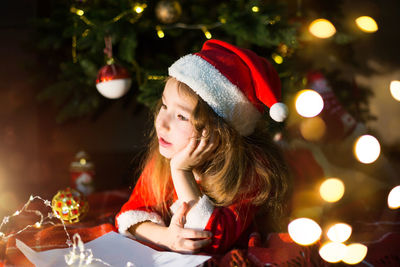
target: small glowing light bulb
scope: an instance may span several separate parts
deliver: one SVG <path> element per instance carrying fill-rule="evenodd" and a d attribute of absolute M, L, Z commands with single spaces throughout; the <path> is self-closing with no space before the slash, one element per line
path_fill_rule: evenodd
<path fill-rule="evenodd" d="M 372 17 L 366 16 L 360 16 L 362 17 L 358 17 L 355 21 L 357 26 L 363 31 L 368 33 L 372 33 L 377 31 L 378 30 L 378 26 L 376 22 Z"/>
<path fill-rule="evenodd" d="M 135 12 L 139 14 L 143 12 L 144 10 L 144 8 L 142 6 L 138 5 L 137 4 L 134 8 Z"/>
<path fill-rule="evenodd" d="M 157 34 L 159 38 L 164 38 L 165 36 L 165 35 L 161 27 L 160 26 L 156 26 L 156 28 Z"/>
<path fill-rule="evenodd" d="M 356 140 L 355 144 L 354 151 L 356 157 L 360 162 L 365 164 L 369 164 L 373 162 L 379 157 L 380 153 L 380 145 L 378 140 L 374 137 L 370 135 L 364 135 L 362 136 Z"/>
<path fill-rule="evenodd" d="M 335 263 L 339 262 L 345 257 L 346 253 L 346 247 L 347 246 L 342 243 L 336 242 L 327 242 L 319 249 L 319 253 L 321 257 L 322 258 L 326 261 L 330 263 Z"/>
<path fill-rule="evenodd" d="M 278 64 L 282 64 L 283 63 L 283 59 L 282 56 L 279 55 L 275 53 L 271 55 L 273 56 L 272 57 L 274 61 Z"/>
<path fill-rule="evenodd" d="M 314 221 L 310 219 L 306 218 L 298 218 L 289 223 L 288 227 L 288 231 L 291 238 L 297 243 L 301 245 L 310 245 L 318 241 L 321 235 L 322 231 L 319 225 Z"/>
<path fill-rule="evenodd" d="M 78 16 L 82 16 L 84 15 L 84 11 L 80 9 L 74 8 L 76 7 L 71 7 L 70 10 L 70 12 L 77 14 Z"/>
<path fill-rule="evenodd" d="M 367 254 L 368 249 L 365 245 L 358 243 L 352 243 L 346 247 L 346 251 L 345 255 L 342 260 L 344 262 L 347 264 L 352 264 L 352 265 L 360 263 L 366 256 Z"/>
<path fill-rule="evenodd" d="M 336 202 L 342 198 L 344 194 L 345 188 L 344 184 L 340 179 L 336 178 L 329 178 L 322 183 L 320 187 L 320 194 L 323 199 L 328 202 Z"/>
<path fill-rule="evenodd" d="M 79 8 L 76 12 L 77 15 L 79 16 L 83 16 L 84 15 L 84 11 L 80 9 Z"/>
<path fill-rule="evenodd" d="M 315 36 L 323 39 L 328 38 L 332 36 L 336 33 L 336 30 L 333 24 L 329 21 L 325 19 L 321 18 L 319 19 L 317 19 L 312 22 L 309 27 L 309 31 Z"/>
<path fill-rule="evenodd" d="M 159 38 L 164 38 L 165 36 L 164 32 L 162 30 L 158 30 L 160 31 L 157 31 L 157 34 Z"/>
<path fill-rule="evenodd" d="M 330 240 L 334 242 L 343 242 L 347 241 L 350 237 L 352 232 L 352 228 L 350 225 L 343 223 L 337 223 L 329 228 L 327 232 L 327 235 Z"/>
<path fill-rule="evenodd" d="M 322 110 L 324 106 L 324 103 L 322 98 L 319 93 L 313 90 L 307 89 L 303 90 L 302 90 L 297 94 L 295 102 L 296 109 L 299 115 L 303 116 L 304 117 L 308 117 L 308 118 L 317 116 Z"/>
<path fill-rule="evenodd" d="M 202 27 L 202 30 L 204 34 L 207 39 L 211 39 L 212 38 L 212 34 L 210 33 L 206 27 Z"/>
<path fill-rule="evenodd" d="M 12 215 L 16 216 L 20 214 L 20 211 L 17 211 Z"/>
<path fill-rule="evenodd" d="M 34 225 L 34 227 L 39 228 L 41 227 L 41 223 L 40 222 L 36 222 Z"/>
<path fill-rule="evenodd" d="M 87 162 L 85 158 L 81 158 L 83 159 L 80 159 L 80 163 L 81 165 L 85 165 Z"/>
<path fill-rule="evenodd" d="M 388 196 L 388 204 L 389 208 L 394 209 L 396 209 L 400 207 L 400 185 L 395 187 L 394 187 L 390 192 Z"/>
<path fill-rule="evenodd" d="M 257 6 L 253 6 L 252 9 L 253 12 L 255 13 L 259 12 L 259 7 Z"/>
<path fill-rule="evenodd" d="M 400 101 L 400 81 L 396 80 L 395 80 L 390 83 L 390 91 L 392 96 L 395 100 Z"/>

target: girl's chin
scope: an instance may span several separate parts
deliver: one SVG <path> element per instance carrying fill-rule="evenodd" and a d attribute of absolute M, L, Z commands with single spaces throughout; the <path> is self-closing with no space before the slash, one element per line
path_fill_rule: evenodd
<path fill-rule="evenodd" d="M 172 157 L 172 153 L 168 151 L 164 150 L 166 149 L 161 147 L 159 149 L 160 154 L 167 159 L 171 159 Z"/>

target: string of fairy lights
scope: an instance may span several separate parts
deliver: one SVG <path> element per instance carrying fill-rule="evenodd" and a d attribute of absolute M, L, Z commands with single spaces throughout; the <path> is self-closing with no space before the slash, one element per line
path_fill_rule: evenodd
<path fill-rule="evenodd" d="M 95 258 L 91 250 L 86 248 L 79 234 L 75 233 L 72 238 L 67 230 L 65 222 L 60 217 L 52 206 L 50 201 L 38 196 L 30 196 L 29 200 L 25 203 L 21 209 L 14 212 L 12 215 L 3 217 L 3 219 L 0 225 L 0 241 L 6 243 L 8 239 L 15 237 L 31 228 L 41 228 L 45 225 L 56 225 L 52 219 L 56 218 L 60 221 L 66 236 L 66 241 L 65 243 L 70 249 L 68 253 L 64 255 L 66 264 L 70 266 L 80 266 L 78 267 L 89 266 L 94 262 L 99 262 L 106 266 L 112 266 L 99 258 Z M 19 216 L 26 213 L 32 213 L 38 216 L 39 220 L 32 224 L 29 224 L 18 230 L 9 234 L 4 233 L 2 229 L 8 224 L 9 224 L 12 218 Z M 36 209 L 34 210 L 29 209 L 29 207 L 34 200 L 40 200 L 46 208 L 51 208 L 52 212 L 50 212 L 45 215 L 40 211 Z M 130 262 L 128 262 L 126 266 L 135 266 Z"/>

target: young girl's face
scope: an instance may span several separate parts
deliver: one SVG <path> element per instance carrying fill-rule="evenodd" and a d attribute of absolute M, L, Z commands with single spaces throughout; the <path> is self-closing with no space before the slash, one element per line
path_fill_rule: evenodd
<path fill-rule="evenodd" d="M 162 105 L 156 118 L 155 124 L 159 145 L 159 150 L 161 155 L 169 159 L 170 159 L 178 152 L 187 146 L 191 138 L 196 136 L 195 128 L 191 122 L 191 117 L 197 101 L 178 88 L 178 82 L 174 79 L 169 79 L 167 82 L 163 92 L 162 101 Z"/>

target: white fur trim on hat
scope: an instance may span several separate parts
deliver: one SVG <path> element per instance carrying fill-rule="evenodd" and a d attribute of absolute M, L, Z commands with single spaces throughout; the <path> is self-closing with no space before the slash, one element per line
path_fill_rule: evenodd
<path fill-rule="evenodd" d="M 134 237 L 128 230 L 130 227 L 138 223 L 146 221 L 150 221 L 156 223 L 156 224 L 165 225 L 161 217 L 156 213 L 152 212 L 148 212 L 140 210 L 130 210 L 122 213 L 116 218 L 118 227 L 118 231 L 123 235 L 131 237 Z"/>
<path fill-rule="evenodd" d="M 235 129 L 243 136 L 249 135 L 253 132 L 257 122 L 260 118 L 261 114 L 247 98 L 237 86 L 233 84 L 218 70 L 215 67 L 199 56 L 193 54 L 189 54 L 179 59 L 168 69 L 169 75 L 186 84 L 200 96 L 219 116 L 225 119 L 232 124 Z"/>
<path fill-rule="evenodd" d="M 271 118 L 276 121 L 279 122 L 280 122 L 284 121 L 287 117 L 288 113 L 288 109 L 286 105 L 282 103 L 279 102 L 272 105 L 269 112 Z"/>
<path fill-rule="evenodd" d="M 207 196 L 203 195 L 199 200 L 189 211 L 186 216 L 186 222 L 184 226 L 186 228 L 200 230 L 204 230 L 214 210 L 214 206 Z M 171 205 L 170 209 L 172 213 L 176 213 L 182 202 L 178 200 Z"/>

